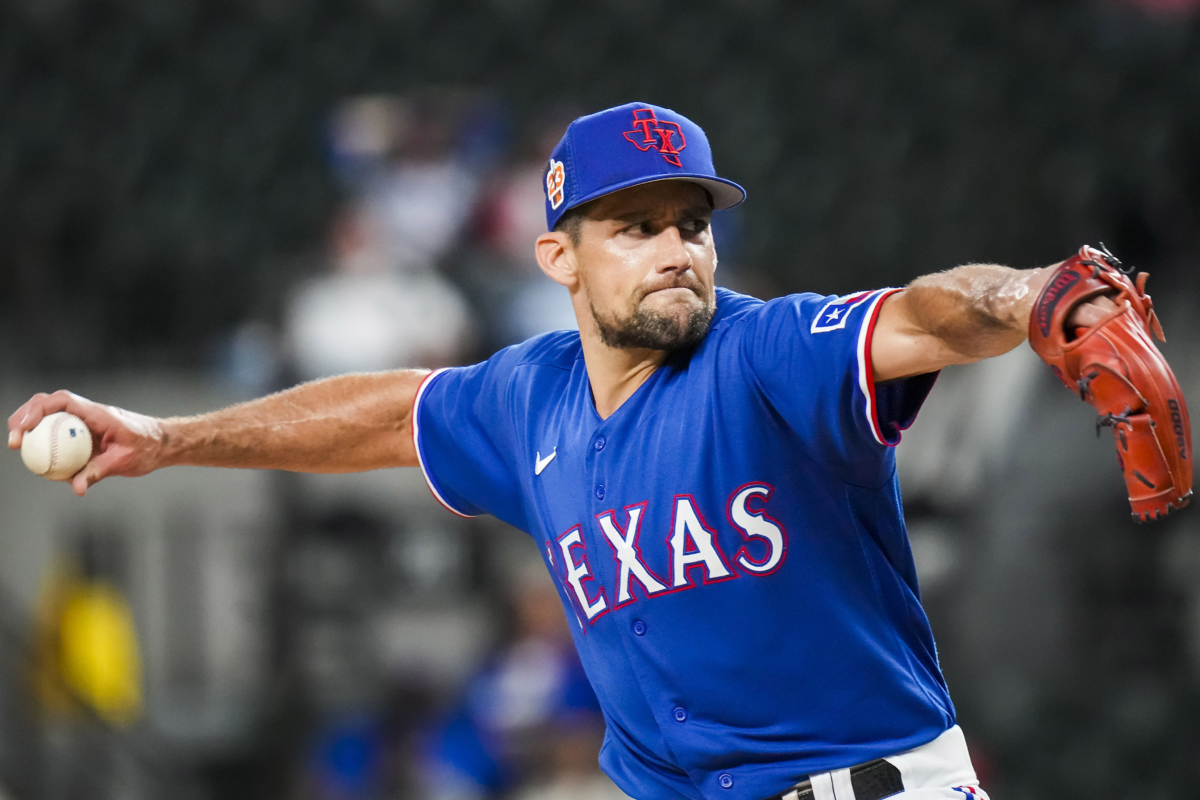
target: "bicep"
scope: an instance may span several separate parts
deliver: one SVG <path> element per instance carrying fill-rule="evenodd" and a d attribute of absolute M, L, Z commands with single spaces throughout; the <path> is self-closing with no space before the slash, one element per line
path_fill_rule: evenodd
<path fill-rule="evenodd" d="M 334 472 L 397 467 L 415 467 L 419 464 L 413 434 L 413 409 L 418 390 L 430 373 L 425 370 L 398 370 L 389 372 L 349 375 L 333 380 L 328 388 L 329 425 L 338 431 L 343 454 Z"/>
<path fill-rule="evenodd" d="M 970 363 L 978 359 L 954 350 L 941 338 L 920 325 L 911 305 L 911 293 L 906 290 L 887 297 L 883 302 L 871 340 L 871 360 L 874 380 L 878 382 L 935 372 L 948 365 Z"/>
<path fill-rule="evenodd" d="M 395 377 L 395 408 L 400 414 L 387 443 L 388 452 L 394 460 L 394 466 L 403 467 L 419 467 L 419 460 L 414 432 L 416 399 L 421 386 L 428 380 L 432 373 L 427 370 L 405 370 L 393 373 Z"/>

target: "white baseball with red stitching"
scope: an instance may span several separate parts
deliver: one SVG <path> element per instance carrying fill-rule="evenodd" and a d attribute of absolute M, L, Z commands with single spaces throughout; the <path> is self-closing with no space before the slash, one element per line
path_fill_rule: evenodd
<path fill-rule="evenodd" d="M 64 481 L 69 479 L 85 466 L 91 456 L 93 443 L 91 433 L 81 419 L 67 412 L 57 412 L 46 416 L 35 428 L 24 435 L 21 448 L 22 461 L 34 473 L 55 481 Z"/>

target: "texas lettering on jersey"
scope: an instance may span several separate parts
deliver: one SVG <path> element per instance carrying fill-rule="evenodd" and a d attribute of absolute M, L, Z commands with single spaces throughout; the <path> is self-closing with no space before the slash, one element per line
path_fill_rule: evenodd
<path fill-rule="evenodd" d="M 557 538 L 554 547 L 547 547 L 550 561 L 571 591 L 584 618 L 591 623 L 614 608 L 620 608 L 637 600 L 639 592 L 646 599 L 744 575 L 760 576 L 772 573 L 782 565 L 788 551 L 785 527 L 766 514 L 765 505 L 775 489 L 766 483 L 749 483 L 731 492 L 724 513 L 731 528 L 739 534 L 744 542 L 731 561 L 721 550 L 717 532 L 708 525 L 696 499 L 690 494 L 676 495 L 673 499 L 670 531 L 661 537 L 642 530 L 649 500 L 625 507 L 622 514 L 610 509 L 596 516 L 596 532 L 610 547 L 617 571 L 615 586 L 597 587 L 589 559 L 599 555 L 587 552 L 581 525 L 575 525 Z M 666 542 L 668 573 L 658 576 L 646 565 L 639 542 Z"/>

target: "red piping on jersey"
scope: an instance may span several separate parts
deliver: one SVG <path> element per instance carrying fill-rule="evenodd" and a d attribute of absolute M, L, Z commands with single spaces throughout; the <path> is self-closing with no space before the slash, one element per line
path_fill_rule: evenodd
<path fill-rule="evenodd" d="M 433 378 L 445 370 L 434 370 L 426 375 L 419 384 L 415 393 L 410 414 L 410 425 L 415 453 L 418 461 L 418 465 L 427 486 L 438 503 L 457 516 L 464 518 L 473 518 L 474 515 L 466 514 L 452 507 L 440 494 L 434 484 L 432 477 L 426 469 L 421 454 L 418 438 L 418 429 L 417 418 L 418 404 L 422 396 L 427 383 Z"/>
<path fill-rule="evenodd" d="M 865 379 L 869 388 L 868 401 L 868 415 L 877 441 L 889 447 L 895 447 L 900 441 L 899 436 L 895 442 L 888 442 L 878 421 L 875 382 L 871 352 L 872 348 L 873 336 L 879 313 L 886 298 L 904 290 L 902 289 L 884 290 L 874 302 L 870 310 L 870 316 L 866 323 L 867 327 L 863 349 L 863 368 L 865 372 Z"/>

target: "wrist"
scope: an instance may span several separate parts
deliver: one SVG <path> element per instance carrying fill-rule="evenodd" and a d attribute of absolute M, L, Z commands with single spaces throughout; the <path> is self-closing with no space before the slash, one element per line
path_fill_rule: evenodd
<path fill-rule="evenodd" d="M 1047 267 L 1023 270 L 1019 280 L 1020 285 L 1014 293 L 1014 327 L 1019 328 L 1023 336 L 1027 334 L 1030 318 L 1034 306 L 1045 286 L 1059 265 L 1055 264 Z"/>
<path fill-rule="evenodd" d="M 186 422 L 185 418 L 149 418 L 148 445 L 150 451 L 147 455 L 154 469 L 188 464 L 185 428 Z"/>

